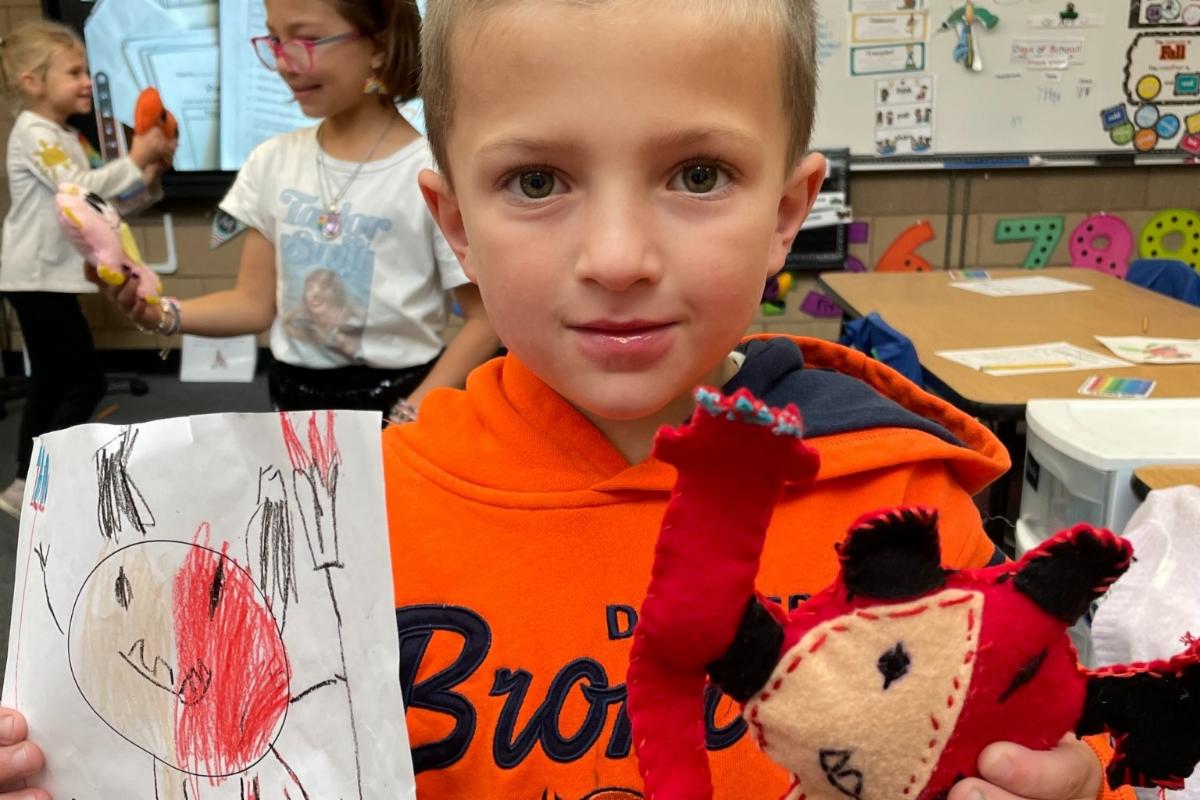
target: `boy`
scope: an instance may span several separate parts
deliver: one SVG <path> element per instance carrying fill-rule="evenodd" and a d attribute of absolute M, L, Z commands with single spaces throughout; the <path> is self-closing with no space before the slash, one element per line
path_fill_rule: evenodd
<path fill-rule="evenodd" d="M 497 331 L 512 354 L 475 371 L 465 392 L 437 391 L 424 401 L 418 422 L 384 432 L 403 685 L 421 799 L 500 798 L 507 800 L 611 800 L 642 797 L 623 700 L 629 648 L 674 472 L 648 456 L 655 429 L 688 418 L 693 385 L 747 387 L 773 405 L 796 402 L 823 463 L 816 487 L 787 494 L 773 516 L 758 586 L 790 608 L 835 577 L 834 546 L 854 518 L 871 509 L 906 502 L 933 504 L 941 511 L 944 559 L 950 567 L 980 566 L 996 558 L 969 498 L 1010 465 L 1001 445 L 975 422 L 866 358 L 825 342 L 763 338 L 734 351 L 753 317 L 766 278 L 779 269 L 819 187 L 825 167 L 820 156 L 804 156 L 815 97 L 814 23 L 809 0 L 429 0 L 424 43 L 426 106 L 431 142 L 442 172 L 421 176 L 426 199 L 469 276 L 477 280 Z M 992 783 L 964 781 L 950 798 L 1090 800 L 1101 790 L 1100 764 L 1087 746 L 1071 740 L 1048 754 L 998 744 L 980 764 Z M 709 737 L 718 798 L 779 798 L 785 777 L 756 750 L 731 701 L 709 694 Z M 0 741 L 0 780 L 26 772 L 3 761 L 24 737 L 24 722 L 13 715 L 17 735 Z"/>
<path fill-rule="evenodd" d="M 800 157 L 807 145 L 815 98 L 814 19 L 809 0 L 430 0 L 423 37 L 423 90 L 431 144 L 442 174 L 422 174 L 425 198 L 468 275 L 479 284 L 489 315 L 512 355 L 475 371 L 465 392 L 430 395 L 417 423 L 384 433 L 402 670 L 420 796 L 575 799 L 641 797 L 624 703 L 629 646 L 674 472 L 648 456 L 655 429 L 687 419 L 695 384 L 749 388 L 772 405 L 797 402 L 823 462 L 817 487 L 788 494 L 775 512 L 758 588 L 791 608 L 835 577 L 834 545 L 859 513 L 900 502 L 925 502 L 941 509 L 944 559 L 950 567 L 981 566 L 997 558 L 969 497 L 1010 466 L 1001 445 L 975 422 L 861 355 L 823 342 L 762 338 L 733 353 L 752 320 L 766 279 L 779 269 L 825 175 L 821 156 Z M 1046 755 L 996 748 L 985 765 L 999 786 L 964 781 L 954 797 L 982 790 L 984 797 L 1092 798 L 1100 788 L 1099 761 L 1077 741 Z M 718 798 L 779 798 L 787 781 L 754 747 L 730 700 L 709 694 L 709 739 Z"/>

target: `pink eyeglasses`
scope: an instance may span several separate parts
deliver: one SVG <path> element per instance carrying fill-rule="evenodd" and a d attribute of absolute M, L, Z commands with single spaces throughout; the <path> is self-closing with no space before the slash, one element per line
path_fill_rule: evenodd
<path fill-rule="evenodd" d="M 362 32 L 350 31 L 345 33 L 318 38 L 298 38 L 282 41 L 277 37 L 269 35 L 251 38 L 251 43 L 261 63 L 269 70 L 278 71 L 280 63 L 293 72 L 304 75 L 312 70 L 314 62 L 314 52 L 316 47 L 343 42 L 354 41 L 363 37 Z"/>

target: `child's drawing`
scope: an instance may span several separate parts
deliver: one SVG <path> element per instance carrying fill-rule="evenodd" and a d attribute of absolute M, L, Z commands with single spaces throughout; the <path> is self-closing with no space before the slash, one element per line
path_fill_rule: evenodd
<path fill-rule="evenodd" d="M 412 797 L 413 783 L 398 682 L 398 660 L 385 524 L 377 415 L 323 412 L 299 415 L 224 415 L 158 422 L 124 429 L 93 425 L 43 437 L 30 483 L 29 512 L 23 518 L 5 700 L 27 714 L 52 766 L 46 787 L 57 796 L 86 800 L 115 797 L 152 800 L 298 800 Z M 51 462 L 55 489 L 48 493 Z"/>

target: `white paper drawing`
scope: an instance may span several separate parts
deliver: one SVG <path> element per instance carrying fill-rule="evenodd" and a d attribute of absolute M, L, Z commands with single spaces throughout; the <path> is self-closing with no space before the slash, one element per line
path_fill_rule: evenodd
<path fill-rule="evenodd" d="M 378 413 L 316 412 L 299 414 L 215 415 L 127 426 L 87 425 L 40 438 L 21 520 L 15 595 L 3 702 L 27 714 L 32 738 L 46 750 L 49 765 L 42 784 L 55 796 L 80 800 L 216 800 L 414 797 L 414 781 L 398 678 L 398 656 L 382 478 Z"/>

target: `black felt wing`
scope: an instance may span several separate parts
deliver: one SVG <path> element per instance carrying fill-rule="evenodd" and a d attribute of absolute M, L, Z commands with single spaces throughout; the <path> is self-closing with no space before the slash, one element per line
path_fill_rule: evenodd
<path fill-rule="evenodd" d="M 1090 673 L 1083 717 L 1076 730 L 1080 735 L 1108 733 L 1114 738 L 1115 754 L 1108 768 L 1109 785 L 1157 786 L 1178 790 L 1200 761 L 1200 647 L 1194 644 L 1187 651 L 1167 661 L 1112 667 Z"/>

